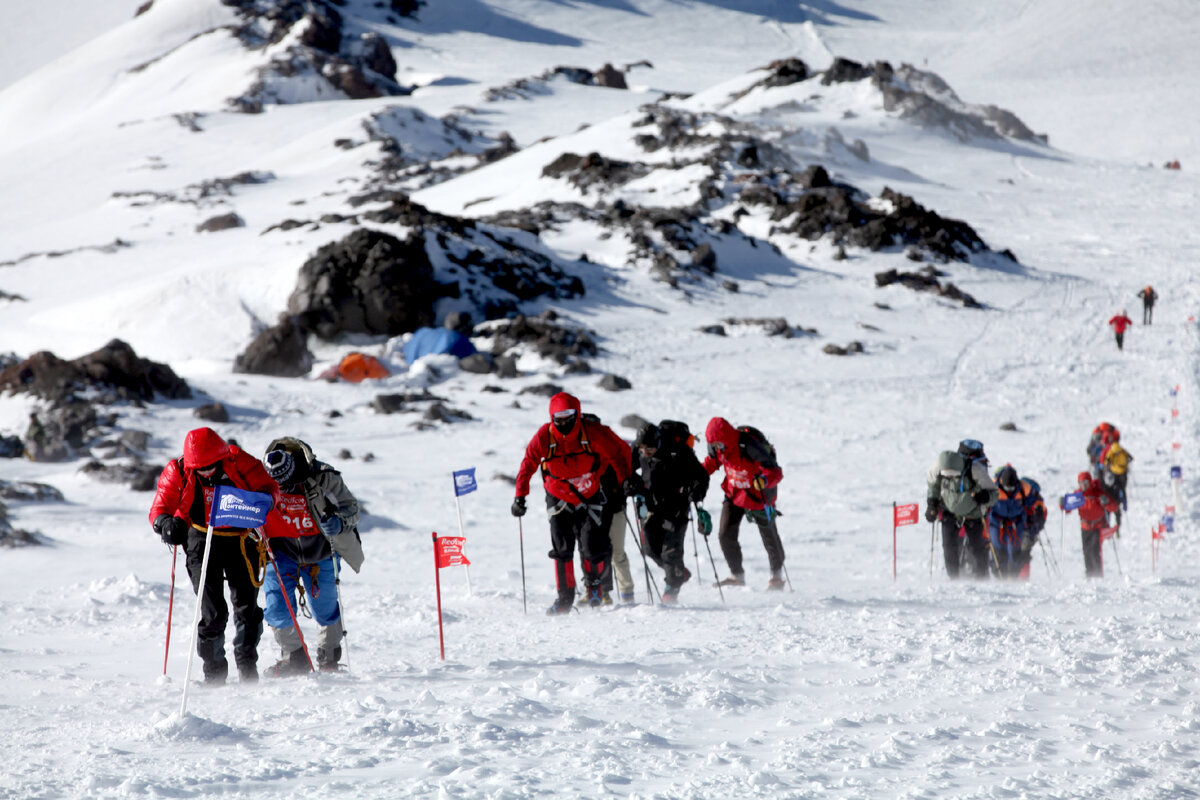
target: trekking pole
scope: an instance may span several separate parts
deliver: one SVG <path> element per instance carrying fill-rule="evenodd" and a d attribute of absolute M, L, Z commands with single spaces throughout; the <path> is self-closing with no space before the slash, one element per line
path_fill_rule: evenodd
<path fill-rule="evenodd" d="M 210 519 L 207 529 L 205 544 L 198 583 L 196 592 L 197 596 L 192 625 L 192 638 L 184 681 L 184 687 L 179 714 L 181 718 L 186 716 L 187 703 L 190 681 L 190 677 L 199 635 L 198 628 L 201 616 L 202 601 L 204 596 L 213 536 L 213 527 Z"/>
<path fill-rule="evenodd" d="M 1059 578 L 1062 578 L 1062 570 L 1058 560 L 1057 555 L 1053 549 L 1051 542 L 1048 548 L 1043 544 L 1040 535 L 1038 539 L 1039 545 L 1042 545 L 1044 551 L 1048 549 L 1050 554 L 1050 559 Z"/>
<path fill-rule="evenodd" d="M 712 554 L 707 535 L 702 538 L 704 538 L 707 550 L 714 573 L 715 584 L 721 597 L 723 604 L 727 604 L 720 582 L 719 575 L 715 566 L 715 560 Z M 698 580 L 700 575 L 699 564 L 697 560 L 697 574 Z M 698 504 L 694 504 L 697 510 L 697 517 L 699 508 Z M 693 529 L 693 535 L 695 538 L 695 526 Z"/>
<path fill-rule="evenodd" d="M 1121 566 L 1117 544 L 1117 537 L 1114 535 L 1111 539 L 1112 543 L 1112 547 L 1116 564 L 1118 568 L 1118 575 L 1123 578 L 1123 572 Z"/>
<path fill-rule="evenodd" d="M 692 522 L 693 545 L 694 549 L 694 555 L 696 566 L 696 574 L 698 578 L 701 573 L 700 561 L 698 553 L 697 532 L 698 523 L 695 517 L 689 514 Z"/>
<path fill-rule="evenodd" d="M 933 572 L 934 550 L 936 534 L 936 520 L 931 521 L 931 542 L 930 547 L 929 570 L 930 581 L 932 584 L 933 576 Z M 941 518 L 940 511 L 937 519 Z"/>
<path fill-rule="evenodd" d="M 177 559 L 178 545 L 172 545 L 172 552 L 171 583 L 169 598 L 169 604 L 163 667 L 163 676 L 165 677 L 167 673 L 167 664 L 170 644 L 173 609 L 173 600 L 175 585 L 175 578 Z"/>
<path fill-rule="evenodd" d="M 344 642 L 344 663 L 347 669 L 350 667 L 350 662 L 348 638 L 348 629 L 346 623 L 340 578 L 340 557 L 337 553 L 332 551 L 332 545 L 330 545 L 334 574 L 340 625 Z"/>
<path fill-rule="evenodd" d="M 628 514 L 626 514 L 626 523 L 634 537 L 643 561 L 647 587 L 647 593 L 649 602 L 654 603 L 657 590 L 657 585 L 652 576 L 648 566 L 648 562 L 645 551 L 644 542 L 641 535 L 642 529 L 640 517 L 636 517 L 637 511 L 635 502 L 635 516 L 638 520 L 637 532 L 634 531 L 632 523 L 630 523 Z M 659 602 L 661 602 L 661 594 L 658 594 Z M 651 588 L 653 585 L 653 592 Z"/>
<path fill-rule="evenodd" d="M 311 671 L 315 671 L 306 643 L 292 607 L 287 588 L 283 581 L 278 565 L 268 541 L 264 538 L 263 543 L 270 562 L 277 576 L 280 592 L 301 644 L 302 648 Z M 297 575 L 297 585 L 300 585 L 299 573 Z"/>
<path fill-rule="evenodd" d="M 783 571 L 789 587 L 789 592 L 794 592 L 794 588 L 793 588 L 787 571 L 786 564 L 782 564 L 781 567 Z"/>
<path fill-rule="evenodd" d="M 525 567 L 523 541 L 523 520 L 518 516 L 520 551 L 522 585 L 523 612 L 527 614 L 527 601 L 526 586 Z"/>

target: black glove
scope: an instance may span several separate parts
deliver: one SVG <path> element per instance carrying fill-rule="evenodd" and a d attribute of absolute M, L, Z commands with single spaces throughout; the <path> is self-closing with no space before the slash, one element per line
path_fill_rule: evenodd
<path fill-rule="evenodd" d="M 644 484 L 642 478 L 638 475 L 632 474 L 622 483 L 622 488 L 625 494 L 631 497 L 636 495 L 640 495 L 644 493 Z"/>
<path fill-rule="evenodd" d="M 513 502 L 511 508 L 512 515 L 516 517 L 521 517 L 525 515 L 526 511 L 526 505 L 524 497 L 516 497 Z"/>
<path fill-rule="evenodd" d="M 990 494 L 987 490 L 979 489 L 971 495 L 972 499 L 977 505 L 982 506 L 986 505 L 990 499 Z"/>
<path fill-rule="evenodd" d="M 931 522 L 935 522 L 941 509 L 941 504 L 939 499 L 935 497 L 927 498 L 927 505 L 925 513 L 925 520 Z"/>
<path fill-rule="evenodd" d="M 153 528 L 159 535 L 163 542 L 169 545 L 186 545 L 189 525 L 183 518 L 160 514 L 153 523 Z"/>

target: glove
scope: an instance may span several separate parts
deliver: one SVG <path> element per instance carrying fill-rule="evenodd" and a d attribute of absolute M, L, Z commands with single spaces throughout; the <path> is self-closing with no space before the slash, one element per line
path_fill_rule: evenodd
<path fill-rule="evenodd" d="M 706 491 L 698 487 L 693 490 L 691 497 L 691 501 L 694 503 L 699 503 L 704 501 L 706 493 Z"/>
<path fill-rule="evenodd" d="M 185 519 L 164 514 L 160 514 L 153 523 L 153 527 L 164 543 L 173 546 L 186 545 L 189 526 Z"/>
<path fill-rule="evenodd" d="M 641 495 L 644 491 L 644 483 L 640 476 L 633 474 L 623 482 L 622 489 L 627 496 Z"/>
<path fill-rule="evenodd" d="M 320 522 L 320 527 L 323 534 L 327 537 L 331 538 L 336 536 L 343 531 L 343 521 L 336 515 L 331 515 Z"/>
<path fill-rule="evenodd" d="M 927 505 L 925 513 L 925 519 L 929 522 L 935 522 L 941 510 L 941 504 L 939 498 L 927 498 Z"/>
<path fill-rule="evenodd" d="M 513 502 L 511 508 L 511 512 L 514 517 L 523 517 L 526 512 L 526 505 L 524 497 L 516 497 Z"/>
<path fill-rule="evenodd" d="M 712 531 L 712 522 L 711 515 L 703 508 L 697 507 L 696 511 L 697 515 L 699 532 L 704 536 L 709 536 Z"/>
<path fill-rule="evenodd" d="M 634 503 L 635 509 L 638 519 L 644 523 L 649 515 L 649 511 L 645 501 L 645 498 L 639 494 L 632 498 Z"/>
<path fill-rule="evenodd" d="M 987 490 L 979 489 L 971 495 L 972 500 L 978 505 L 981 506 L 987 505 L 990 498 L 990 494 Z"/>

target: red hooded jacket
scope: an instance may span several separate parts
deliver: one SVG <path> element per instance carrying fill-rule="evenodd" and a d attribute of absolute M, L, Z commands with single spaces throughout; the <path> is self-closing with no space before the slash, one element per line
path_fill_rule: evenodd
<path fill-rule="evenodd" d="M 1117 502 L 1103 490 L 1098 481 L 1093 478 L 1089 473 L 1081 472 L 1078 476 L 1078 484 L 1084 499 L 1084 503 L 1078 510 L 1082 530 L 1098 530 L 1106 526 L 1107 521 L 1106 512 L 1115 512 L 1118 508 Z"/>
<path fill-rule="evenodd" d="M 585 420 L 581 417 L 579 399 L 562 391 L 550 399 L 549 410 L 552 420 L 556 412 L 571 410 L 575 412 L 575 425 L 564 435 L 551 423 L 543 424 L 528 444 L 516 478 L 516 497 L 526 497 L 530 490 L 530 482 L 534 472 L 541 468 L 545 491 L 554 497 L 575 506 L 594 496 L 601 489 L 600 478 L 607 468 L 612 468 L 619 483 L 623 483 L 632 473 L 632 453 L 629 445 L 606 425 Z"/>
<path fill-rule="evenodd" d="M 223 472 L 238 488 L 270 494 L 277 504 L 279 499 L 278 485 L 268 474 L 260 461 L 237 447 L 228 444 L 210 427 L 191 430 L 185 437 L 181 469 L 179 460 L 170 460 L 160 475 L 155 496 L 150 508 L 149 519 L 152 523 L 161 514 L 181 517 L 190 524 L 206 525 L 207 520 L 192 520 L 191 511 L 198 485 L 195 470 L 221 462 Z M 206 515 L 210 510 L 211 498 L 206 498 L 205 506 Z"/>
<path fill-rule="evenodd" d="M 1109 319 L 1108 324 L 1113 327 L 1116 333 L 1123 333 L 1132 323 L 1131 319 L 1123 314 L 1118 314 Z"/>
<path fill-rule="evenodd" d="M 739 446 L 739 431 L 724 418 L 716 417 L 711 419 L 706 428 L 705 437 L 709 445 L 709 454 L 702 464 L 710 475 L 722 466 L 726 474 L 721 485 L 723 491 L 735 506 L 749 510 L 761 510 L 768 505 L 774 505 L 774 492 L 770 491 L 779 484 L 783 476 L 782 469 L 777 466 L 767 467 L 742 456 Z M 754 479 L 762 477 L 763 487 L 754 487 Z"/>

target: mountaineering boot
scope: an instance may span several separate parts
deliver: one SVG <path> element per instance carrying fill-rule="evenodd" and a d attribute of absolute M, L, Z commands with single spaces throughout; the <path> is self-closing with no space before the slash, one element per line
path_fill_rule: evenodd
<path fill-rule="evenodd" d="M 602 588 L 598 587 L 589 587 L 587 598 L 589 607 L 596 608 L 600 607 L 604 601 L 604 594 Z M 609 602 L 611 605 L 611 600 Z"/>
<path fill-rule="evenodd" d="M 781 571 L 775 571 L 769 580 L 767 587 L 768 591 L 777 591 L 781 590 L 785 587 L 786 583 Z"/>
<path fill-rule="evenodd" d="M 331 651 L 324 648 L 318 648 L 318 667 L 321 672 L 337 672 L 340 670 L 339 663 L 341 652 L 341 646 L 335 646 Z"/>
<path fill-rule="evenodd" d="M 549 616 L 553 616 L 570 614 L 573 606 L 570 602 L 564 604 L 561 600 L 551 605 L 548 609 L 546 613 Z"/>
<path fill-rule="evenodd" d="M 257 667 L 255 662 L 242 662 L 237 664 L 237 668 L 239 676 L 239 683 L 256 683 L 259 678 Z"/>
<path fill-rule="evenodd" d="M 620 599 L 622 604 L 634 604 L 634 594 L 631 590 L 630 592 L 620 592 Z"/>
<path fill-rule="evenodd" d="M 290 652 L 286 658 L 282 659 L 266 671 L 270 677 L 282 677 L 306 674 L 311 671 L 304 649 L 298 649 Z"/>
<path fill-rule="evenodd" d="M 662 603 L 666 605 L 674 605 L 678 603 L 678 595 L 681 587 L 677 586 L 667 585 L 661 596 Z"/>
<path fill-rule="evenodd" d="M 217 686 L 226 684 L 228 673 L 228 662 L 225 658 L 220 660 L 207 660 L 203 662 L 204 684 L 209 685 Z"/>
<path fill-rule="evenodd" d="M 719 586 L 744 586 L 745 584 L 744 573 L 734 573 L 729 577 L 720 581 L 715 585 Z"/>

